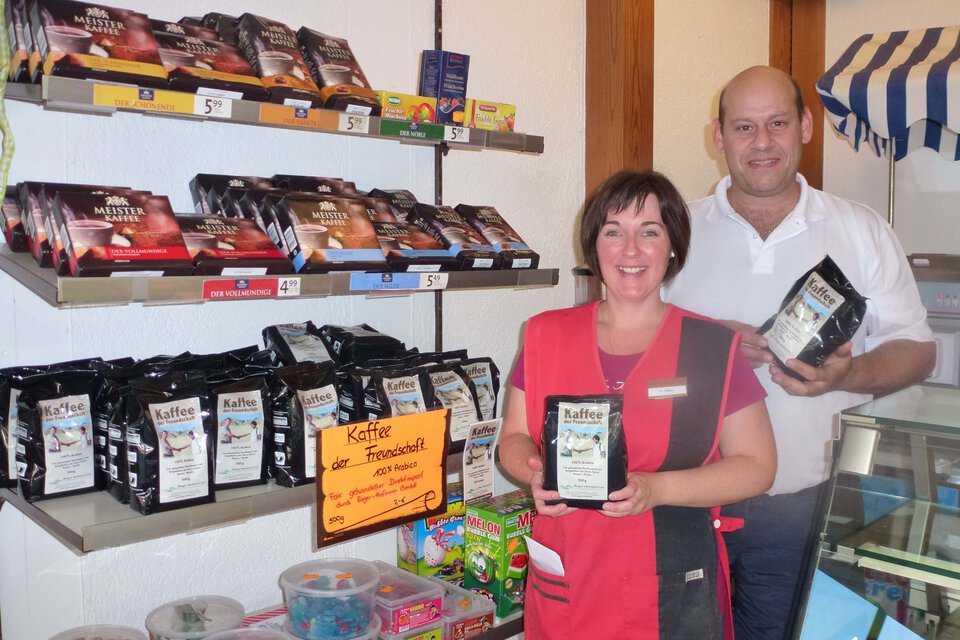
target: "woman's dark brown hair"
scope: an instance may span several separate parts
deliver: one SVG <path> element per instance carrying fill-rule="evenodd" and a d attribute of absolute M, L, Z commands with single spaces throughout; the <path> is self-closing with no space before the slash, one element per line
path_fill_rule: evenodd
<path fill-rule="evenodd" d="M 599 234 L 610 214 L 615 214 L 634 205 L 641 207 L 648 196 L 653 195 L 658 202 L 662 220 L 665 226 L 673 254 L 662 282 L 667 283 L 682 269 L 688 252 L 691 232 L 689 212 L 683 199 L 676 187 L 662 173 L 651 171 L 621 171 L 609 178 L 593 192 L 586 202 L 582 213 L 579 232 L 580 247 L 586 263 L 596 276 L 602 277 L 596 245 Z"/>

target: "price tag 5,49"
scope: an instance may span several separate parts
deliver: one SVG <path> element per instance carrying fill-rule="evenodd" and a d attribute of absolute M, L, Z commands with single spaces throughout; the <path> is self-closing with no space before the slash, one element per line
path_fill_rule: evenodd
<path fill-rule="evenodd" d="M 339 131 L 348 133 L 365 134 L 369 133 L 369 117 L 362 115 L 343 113 L 339 115 Z"/>
<path fill-rule="evenodd" d="M 466 144 L 469 143 L 470 137 L 470 129 L 465 127 L 453 126 L 446 126 L 444 133 L 444 141 Z"/>
<path fill-rule="evenodd" d="M 232 100 L 228 98 L 223 98 L 207 96 L 197 95 L 194 102 L 194 114 L 209 117 L 230 118 L 232 113 Z"/>
<path fill-rule="evenodd" d="M 446 288 L 448 280 L 448 273 L 422 273 L 420 277 L 419 289 L 424 289 L 437 290 Z"/>

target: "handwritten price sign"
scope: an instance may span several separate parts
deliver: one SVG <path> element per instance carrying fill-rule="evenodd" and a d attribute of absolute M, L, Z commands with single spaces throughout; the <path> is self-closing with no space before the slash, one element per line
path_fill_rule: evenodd
<path fill-rule="evenodd" d="M 318 433 L 317 464 L 317 547 L 384 530 L 405 522 L 442 513 L 446 510 L 447 409 L 325 428 Z"/>

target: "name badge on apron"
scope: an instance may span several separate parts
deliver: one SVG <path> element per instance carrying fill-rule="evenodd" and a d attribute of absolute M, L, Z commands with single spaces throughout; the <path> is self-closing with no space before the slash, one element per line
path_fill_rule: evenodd
<path fill-rule="evenodd" d="M 653 380 L 648 381 L 648 399 L 663 399 L 679 397 L 685 397 L 687 394 L 687 381 L 685 377 L 676 378 Z"/>

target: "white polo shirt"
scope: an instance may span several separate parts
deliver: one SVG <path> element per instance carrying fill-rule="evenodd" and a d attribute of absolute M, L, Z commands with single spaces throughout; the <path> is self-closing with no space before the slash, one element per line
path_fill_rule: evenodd
<path fill-rule="evenodd" d="M 924 342 L 933 340 L 912 274 L 902 249 L 888 222 L 866 206 L 838 198 L 809 187 L 803 177 L 798 175 L 802 193 L 797 205 L 765 242 L 726 200 L 731 177 L 723 178 L 713 196 L 691 203 L 692 237 L 687 263 L 663 293 L 664 299 L 681 307 L 720 320 L 734 320 L 758 326 L 778 311 L 783 299 L 798 278 L 829 254 L 857 290 L 868 298 L 866 317 L 853 339 L 853 355 L 861 354 L 895 338 Z M 776 478 L 769 494 L 791 493 L 817 484 L 828 477 L 835 415 L 842 410 L 866 402 L 872 396 L 836 391 L 811 398 L 790 396 L 771 380 L 767 366 L 755 370 L 768 395 L 766 401 L 776 438 L 779 459 Z"/>

